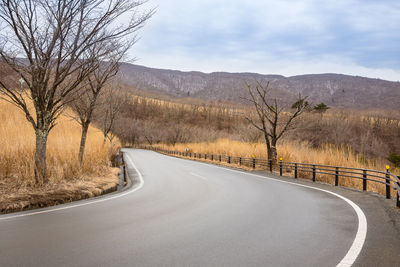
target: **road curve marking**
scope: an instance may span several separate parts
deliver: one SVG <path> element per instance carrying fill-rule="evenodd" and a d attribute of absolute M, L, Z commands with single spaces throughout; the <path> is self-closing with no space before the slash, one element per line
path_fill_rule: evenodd
<path fill-rule="evenodd" d="M 138 175 L 139 179 L 139 185 L 125 192 L 109 197 L 101 197 L 100 199 L 94 200 L 86 200 L 87 202 L 76 204 L 66 206 L 62 207 L 46 209 L 47 210 L 41 210 L 28 213 L 21 214 L 8 216 L 4 214 L 4 217 L 0 217 L 0 221 L 1 221 L 22 217 L 24 217 L 53 212 L 63 210 L 79 207 L 95 204 L 119 198 L 140 190 L 143 187 L 144 183 L 143 177 L 135 165 L 130 158 L 128 154 L 126 154 L 128 160 Z"/>
<path fill-rule="evenodd" d="M 358 218 L 358 227 L 356 235 L 354 240 L 350 248 L 347 253 L 344 257 L 337 265 L 337 267 L 347 267 L 352 266 L 362 249 L 365 242 L 367 231 L 367 220 L 365 215 L 360 207 L 352 201 L 343 196 L 333 192 L 319 188 L 311 186 L 294 183 L 260 175 L 245 172 L 215 165 L 203 162 L 195 161 L 195 162 L 209 166 L 230 171 L 260 178 L 270 180 L 277 182 L 289 184 L 302 187 L 316 190 L 331 194 L 343 200 L 351 206 L 354 210 Z M 188 160 L 190 159 L 177 158 L 183 160 Z"/>

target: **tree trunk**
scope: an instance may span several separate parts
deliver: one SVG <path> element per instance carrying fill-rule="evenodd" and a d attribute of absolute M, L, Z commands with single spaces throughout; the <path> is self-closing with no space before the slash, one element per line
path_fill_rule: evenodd
<path fill-rule="evenodd" d="M 272 139 L 271 142 L 271 157 L 275 163 L 276 161 L 277 163 L 277 150 L 276 148 L 277 140 L 273 139 L 275 138 L 270 138 Z"/>
<path fill-rule="evenodd" d="M 46 154 L 47 150 L 47 142 L 49 131 L 45 129 L 36 129 L 36 141 L 35 162 L 35 170 L 34 168 L 35 176 L 35 180 L 37 184 L 43 183 L 47 183 L 48 182 L 47 171 Z"/>
<path fill-rule="evenodd" d="M 103 135 L 104 139 L 103 137 L 103 145 L 105 145 L 107 140 L 107 135 Z"/>
<path fill-rule="evenodd" d="M 81 168 L 83 164 L 83 163 L 85 147 L 87 136 L 89 125 L 89 123 L 82 123 L 82 130 L 80 146 L 79 153 L 79 161 Z"/>
<path fill-rule="evenodd" d="M 275 163 L 273 159 L 271 147 L 268 145 L 267 146 L 267 154 L 268 160 L 272 160 L 272 163 L 275 164 L 276 162 Z"/>
<path fill-rule="evenodd" d="M 266 145 L 267 147 L 267 156 L 268 160 L 272 160 L 272 164 L 275 165 L 276 163 L 276 157 L 274 160 L 273 153 L 270 141 L 268 135 L 265 134 L 264 136 Z"/>
<path fill-rule="evenodd" d="M 271 146 L 271 157 L 273 161 L 273 162 L 277 162 L 277 150 L 275 146 Z"/>

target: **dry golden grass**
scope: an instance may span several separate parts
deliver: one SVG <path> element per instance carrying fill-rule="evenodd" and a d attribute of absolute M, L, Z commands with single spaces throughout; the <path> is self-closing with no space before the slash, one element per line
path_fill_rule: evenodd
<path fill-rule="evenodd" d="M 49 183 L 39 186 L 35 186 L 34 175 L 34 167 L 35 135 L 32 127 L 18 108 L 4 100 L 0 100 L 0 195 L 0 213 L 16 211 L 58 204 L 99 195 L 114 190 L 118 184 L 117 169 L 110 168 L 110 153 L 114 152 L 107 143 L 103 145 L 103 137 L 101 132 L 93 127 L 89 129 L 85 153 L 85 159 L 82 168 L 80 168 L 78 157 L 81 129 L 78 123 L 67 117 L 60 116 L 56 127 L 51 131 L 48 141 L 47 159 L 48 167 Z"/>
<path fill-rule="evenodd" d="M 62 181 L 75 179 L 87 175 L 98 175 L 109 169 L 109 157 L 110 149 L 108 144 L 103 144 L 103 137 L 100 131 L 92 127 L 89 130 L 85 154 L 85 160 L 82 169 L 79 167 L 78 156 L 79 145 L 81 133 L 80 124 L 67 117 L 61 116 L 56 126 L 49 135 L 47 157 L 49 178 L 51 183 L 57 183 Z M 16 187 L 34 185 L 34 178 L 33 174 L 34 166 L 33 160 L 35 148 L 35 136 L 33 128 L 26 119 L 22 111 L 13 105 L 3 100 L 0 100 L 0 168 L 0 180 L 6 180 Z"/>
<path fill-rule="evenodd" d="M 232 105 L 223 105 L 220 103 L 217 105 L 210 103 L 203 103 L 200 101 L 197 103 L 185 103 L 175 102 L 171 100 L 165 100 L 148 97 L 145 97 L 136 95 L 132 95 L 132 99 L 139 104 L 145 104 L 149 106 L 157 106 L 163 108 L 167 110 L 182 110 L 186 112 L 205 112 L 216 113 L 222 110 L 224 111 L 226 115 L 231 115 L 231 116 L 243 113 L 245 111 L 237 107 L 233 107 Z"/>
<path fill-rule="evenodd" d="M 101 195 L 110 192 L 115 191 L 118 185 L 118 181 L 117 176 L 119 172 L 119 168 L 111 168 L 106 172 L 101 174 L 101 176 L 89 175 L 69 181 L 65 180 L 57 183 L 50 183 L 43 185 L 40 187 L 22 187 L 17 190 L 8 191 L 8 192 L 0 194 L 0 213 L 6 213 L 55 205 L 59 204 Z M 4 185 L 0 184 L 0 189 L 5 187 Z"/>
<path fill-rule="evenodd" d="M 353 153 L 349 147 L 344 146 L 340 147 L 336 147 L 332 145 L 327 145 L 318 149 L 312 148 L 305 142 L 301 143 L 285 142 L 278 145 L 278 158 L 282 157 L 283 161 L 297 162 L 302 163 L 310 163 L 326 165 L 345 166 L 359 168 L 375 168 L 380 167 L 384 169 L 385 165 L 377 166 L 380 164 L 375 161 L 368 161 L 360 155 Z M 266 148 L 265 144 L 259 143 L 250 143 L 228 140 L 230 139 L 220 139 L 214 142 L 177 144 L 174 146 L 170 146 L 162 145 L 163 148 L 172 149 L 183 151 L 187 148 L 194 152 L 201 153 L 208 153 L 246 157 L 266 158 Z"/>
<path fill-rule="evenodd" d="M 385 162 L 377 160 L 368 160 L 362 155 L 354 153 L 349 146 L 345 146 L 337 147 L 329 144 L 319 148 L 312 148 L 305 142 L 301 143 L 287 142 L 283 142 L 277 147 L 278 151 L 278 158 L 284 159 L 282 161 L 315 164 L 369 169 L 385 171 Z M 221 139 L 214 142 L 176 144 L 175 146 L 161 145 L 158 147 L 170 150 L 183 151 L 187 148 L 192 152 L 196 153 L 220 155 L 228 155 L 238 157 L 252 157 L 266 159 L 266 146 L 261 143 L 247 143 L 225 139 Z M 342 177 L 339 184 L 343 186 L 357 188 L 362 188 L 362 181 L 357 179 L 344 178 Z M 383 194 L 385 190 L 384 186 L 380 184 L 369 182 L 367 190 Z M 334 179 L 333 175 L 318 175 L 318 180 L 324 182 L 333 183 Z M 310 178 L 312 174 L 304 172 L 299 172 L 299 177 Z M 292 175 L 290 170 L 283 170 L 288 175 Z M 400 173 L 395 168 L 394 173 Z"/>

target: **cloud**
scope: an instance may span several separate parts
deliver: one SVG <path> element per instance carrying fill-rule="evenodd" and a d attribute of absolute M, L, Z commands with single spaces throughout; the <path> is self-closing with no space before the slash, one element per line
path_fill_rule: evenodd
<path fill-rule="evenodd" d="M 306 73 L 337 72 L 396 80 L 400 80 L 400 31 L 400 2 L 385 0 L 379 1 L 367 0 L 327 1 L 311 0 L 295 1 L 291 0 L 269 1 L 210 0 L 194 1 L 172 0 L 152 0 L 149 5 L 158 5 L 158 11 L 141 33 L 142 38 L 130 52 L 140 60 L 136 63 L 149 66 L 188 70 L 215 71 L 219 70 L 232 71 L 252 71 L 266 73 L 281 73 L 287 75 Z"/>

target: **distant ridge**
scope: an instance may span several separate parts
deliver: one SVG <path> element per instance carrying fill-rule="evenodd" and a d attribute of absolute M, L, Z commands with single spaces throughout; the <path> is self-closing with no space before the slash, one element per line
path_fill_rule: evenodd
<path fill-rule="evenodd" d="M 204 73 L 196 71 L 185 72 L 181 71 L 158 69 L 124 63 L 120 68 L 119 78 L 123 83 L 139 90 L 166 94 L 172 97 L 192 97 L 216 101 L 243 102 L 242 97 L 247 97 L 246 83 L 256 80 L 270 81 L 272 85 L 278 89 L 275 96 L 281 98 L 293 98 L 300 93 L 307 97 L 314 103 L 323 102 L 329 106 L 365 109 L 393 109 L 400 110 L 400 83 L 376 79 L 339 74 L 310 74 L 287 77 L 280 75 L 266 75 L 254 73 L 232 73 L 224 72 Z"/>

